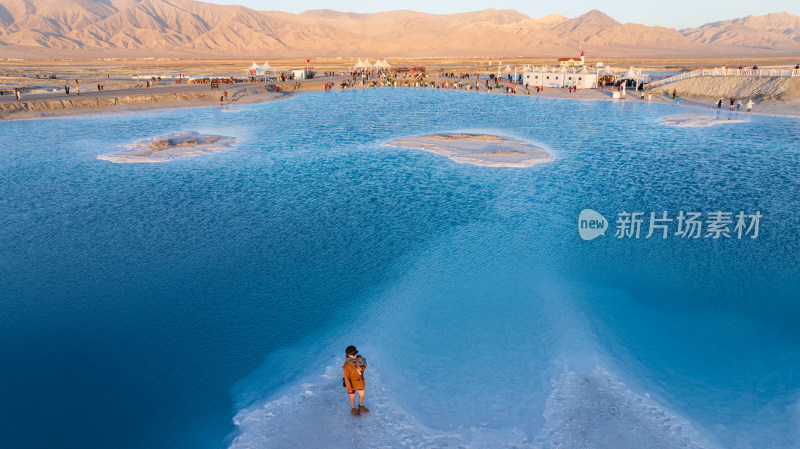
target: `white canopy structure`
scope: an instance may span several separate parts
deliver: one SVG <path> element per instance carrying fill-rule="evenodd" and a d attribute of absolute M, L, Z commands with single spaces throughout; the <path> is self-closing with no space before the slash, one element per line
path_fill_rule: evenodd
<path fill-rule="evenodd" d="M 269 61 L 265 60 L 264 64 L 260 65 L 254 62 L 247 70 L 249 75 L 262 75 L 277 71 L 267 62 Z"/>
<path fill-rule="evenodd" d="M 373 66 L 373 68 L 381 70 L 391 69 L 391 65 L 385 60 L 382 61 L 378 59 Z"/>
<path fill-rule="evenodd" d="M 391 65 L 385 60 L 376 59 L 375 63 L 370 63 L 369 59 L 365 59 L 363 60 L 359 58 L 358 61 L 352 68 L 353 71 L 361 72 L 370 71 L 378 71 L 387 70 L 391 69 Z"/>
<path fill-rule="evenodd" d="M 621 76 L 620 75 L 619 79 L 626 80 L 634 80 L 638 81 L 643 79 L 643 76 L 641 74 L 641 70 L 635 68 L 631 66 L 627 72 Z"/>
<path fill-rule="evenodd" d="M 608 66 L 606 66 L 603 70 L 598 73 L 599 76 L 606 76 L 615 77 L 616 75 L 616 73 Z"/>
<path fill-rule="evenodd" d="M 638 91 L 639 85 L 643 78 L 642 74 L 640 69 L 636 69 L 631 66 L 628 71 L 619 78 L 621 80 L 633 80 L 635 85 L 634 86 L 636 91 Z M 623 84 L 623 90 L 625 87 Z"/>
<path fill-rule="evenodd" d="M 370 63 L 368 59 L 363 60 L 363 61 L 359 58 L 357 63 L 353 66 L 353 70 L 356 71 L 369 71 L 374 69 L 378 67 L 377 66 Z M 375 63 L 378 64 L 379 60 Z"/>

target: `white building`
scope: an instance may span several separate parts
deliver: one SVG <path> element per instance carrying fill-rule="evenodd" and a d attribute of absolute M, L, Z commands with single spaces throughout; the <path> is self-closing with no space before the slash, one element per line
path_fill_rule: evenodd
<path fill-rule="evenodd" d="M 560 67 L 566 67 L 570 68 L 577 67 L 581 67 L 585 65 L 585 54 L 582 50 L 580 57 L 576 58 L 558 58 L 558 62 Z"/>
<path fill-rule="evenodd" d="M 294 80 L 299 80 L 315 78 L 314 77 L 316 73 L 313 69 L 293 69 L 292 72 Z"/>
<path fill-rule="evenodd" d="M 562 87 L 573 86 L 581 89 L 588 88 L 596 88 L 597 82 L 597 74 L 585 68 L 580 71 L 571 71 L 564 69 L 559 70 L 539 68 L 529 72 L 524 72 L 522 83 L 530 87 L 540 86 L 561 88 Z"/>

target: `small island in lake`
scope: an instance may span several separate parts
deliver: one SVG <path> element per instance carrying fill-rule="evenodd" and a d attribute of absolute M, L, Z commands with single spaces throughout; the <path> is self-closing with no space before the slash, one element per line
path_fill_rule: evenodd
<path fill-rule="evenodd" d="M 98 159 L 105 160 L 116 163 L 152 163 L 163 162 L 181 157 L 194 156 L 221 151 L 233 148 L 232 143 L 239 141 L 232 137 L 202 134 L 194 131 L 187 131 L 146 139 L 124 146 L 125 150 L 98 156 Z"/>
<path fill-rule="evenodd" d="M 545 150 L 526 141 L 500 136 L 481 134 L 455 133 L 453 134 L 436 134 L 420 136 L 412 136 L 399 138 L 385 144 L 389 146 L 416 149 L 444 155 L 456 162 L 483 166 L 502 167 L 528 167 L 543 162 L 548 162 L 553 160 L 552 156 Z"/>
<path fill-rule="evenodd" d="M 745 122 L 746 120 L 729 117 L 727 116 L 723 117 L 704 114 L 689 113 L 665 117 L 661 120 L 662 124 L 678 127 L 705 127 L 712 126 L 716 124 Z"/>

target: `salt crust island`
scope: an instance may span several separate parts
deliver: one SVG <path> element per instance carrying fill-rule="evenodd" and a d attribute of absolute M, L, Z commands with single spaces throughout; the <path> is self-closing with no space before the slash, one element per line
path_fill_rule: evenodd
<path fill-rule="evenodd" d="M 553 161 L 552 157 L 545 149 L 535 146 L 529 142 L 506 137 L 482 134 L 455 133 L 453 134 L 436 134 L 420 136 L 412 136 L 399 138 L 385 144 L 387 146 L 417 149 L 447 156 L 452 160 L 459 163 L 465 163 L 482 166 L 503 167 L 528 167 L 539 163 Z"/>
<path fill-rule="evenodd" d="M 704 114 L 692 114 L 690 113 L 665 117 L 660 121 L 665 125 L 677 127 L 705 127 L 712 126 L 716 124 L 733 123 L 745 122 L 746 120 L 729 117 L 716 116 Z"/>
<path fill-rule="evenodd" d="M 125 150 L 98 156 L 99 159 L 117 163 L 152 163 L 163 162 L 182 157 L 194 156 L 227 150 L 233 148 L 233 143 L 239 141 L 232 137 L 202 134 L 194 131 L 187 131 L 141 140 L 129 145 L 125 145 Z"/>

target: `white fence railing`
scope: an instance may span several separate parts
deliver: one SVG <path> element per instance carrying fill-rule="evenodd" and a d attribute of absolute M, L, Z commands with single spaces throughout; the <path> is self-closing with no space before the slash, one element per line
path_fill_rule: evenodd
<path fill-rule="evenodd" d="M 800 69 L 782 68 L 748 69 L 723 69 L 713 68 L 711 69 L 700 69 L 683 73 L 646 84 L 644 88 L 652 88 L 689 78 L 700 76 L 720 76 L 725 77 L 729 76 L 742 77 L 800 77 Z"/>

